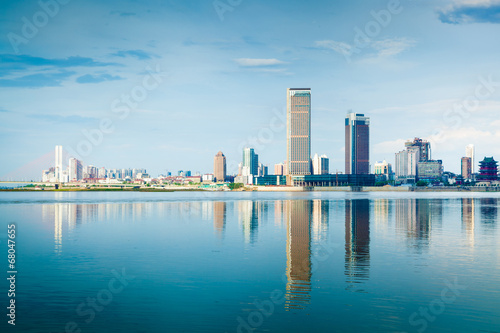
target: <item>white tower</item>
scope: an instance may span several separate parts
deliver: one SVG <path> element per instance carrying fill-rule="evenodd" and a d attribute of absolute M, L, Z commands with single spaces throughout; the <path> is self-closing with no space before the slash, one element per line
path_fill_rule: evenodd
<path fill-rule="evenodd" d="M 471 171 L 473 175 L 475 172 L 475 147 L 473 144 L 469 144 L 471 145 L 466 146 L 466 157 L 472 158 L 471 159 L 472 169 Z"/>
<path fill-rule="evenodd" d="M 57 181 L 61 181 L 62 175 L 63 177 L 62 160 L 62 146 L 56 146 L 55 151 L 55 179 L 56 177 Z"/>

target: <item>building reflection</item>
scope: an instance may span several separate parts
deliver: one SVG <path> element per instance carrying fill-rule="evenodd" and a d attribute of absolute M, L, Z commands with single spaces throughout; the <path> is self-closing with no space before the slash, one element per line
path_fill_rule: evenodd
<path fill-rule="evenodd" d="M 321 200 L 317 199 L 312 201 L 313 206 L 312 217 L 312 221 L 313 239 L 317 242 L 325 241 L 328 237 L 329 223 L 329 209 L 330 209 L 328 200 Z"/>
<path fill-rule="evenodd" d="M 397 199 L 395 203 L 396 229 L 398 233 L 406 235 L 406 239 L 410 243 L 409 246 L 419 249 L 429 244 L 433 218 L 442 221 L 442 206 L 440 205 L 434 208 L 431 207 L 432 201 L 425 199 Z"/>
<path fill-rule="evenodd" d="M 352 289 L 358 284 L 369 279 L 370 261 L 370 203 L 368 199 L 361 200 L 345 200 L 345 273 L 347 280 L 347 289 Z"/>
<path fill-rule="evenodd" d="M 225 228 L 226 222 L 226 202 L 214 202 L 213 205 L 213 217 L 214 229 L 215 233 L 219 239 L 222 239 L 224 235 Z"/>
<path fill-rule="evenodd" d="M 470 246 L 474 246 L 475 236 L 475 198 L 462 198 L 461 203 L 462 201 L 462 229 L 466 234 L 468 242 Z"/>
<path fill-rule="evenodd" d="M 498 199 L 494 198 L 482 198 L 480 199 L 480 203 L 481 221 L 482 223 L 487 226 L 491 226 L 495 224 L 497 219 L 498 212 Z"/>
<path fill-rule="evenodd" d="M 243 231 L 245 243 L 250 244 L 255 243 L 257 239 L 258 223 L 259 223 L 258 216 L 258 206 L 256 202 L 252 201 L 239 201 L 237 206 L 238 208 L 238 219 L 243 227 Z"/>
<path fill-rule="evenodd" d="M 311 231 L 312 201 L 308 200 L 291 200 L 285 202 L 285 215 L 287 227 L 287 240 L 286 244 L 287 262 L 286 276 L 287 276 L 286 292 L 285 296 L 286 300 L 285 307 L 287 310 L 298 309 L 303 309 L 310 302 L 311 280 Z"/>

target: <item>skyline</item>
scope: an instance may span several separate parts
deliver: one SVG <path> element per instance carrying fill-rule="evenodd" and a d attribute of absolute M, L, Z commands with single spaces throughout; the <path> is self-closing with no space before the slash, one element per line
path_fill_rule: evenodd
<path fill-rule="evenodd" d="M 10 33 L 22 36 L 23 16 L 30 21 L 41 9 L 40 4 L 23 1 L 3 5 L 0 20 L 3 33 L 0 42 L 1 72 L 0 111 L 2 137 L 0 177 L 4 178 L 49 153 L 57 144 L 74 149 L 86 137 L 81 132 L 112 126 L 113 132 L 103 134 L 102 143 L 93 146 L 91 154 L 82 158 L 87 164 L 113 166 L 141 165 L 157 175 L 169 170 L 194 169 L 211 170 L 215 153 L 220 150 L 228 157 L 228 174 L 235 171 L 229 160 L 239 161 L 242 145 L 253 146 L 263 162 L 271 166 L 285 161 L 286 141 L 286 103 L 282 94 L 286 87 L 307 86 L 313 89 L 311 152 L 330 156 L 330 171 L 344 170 L 344 132 L 342 119 L 348 111 L 366 114 L 371 118 L 371 164 L 385 159 L 394 165 L 394 153 L 402 149 L 405 141 L 418 137 L 431 141 L 434 156 L 440 156 L 447 171 L 459 173 L 465 145 L 474 144 L 478 161 L 485 156 L 500 157 L 500 121 L 496 118 L 500 103 L 500 69 L 496 59 L 500 46 L 493 42 L 500 31 L 495 14 L 500 3 L 496 1 L 423 1 L 418 3 L 403 1 L 368 44 L 355 46 L 356 32 L 377 23 L 372 13 L 387 13 L 389 1 L 337 3 L 318 2 L 307 6 L 295 6 L 296 1 L 284 3 L 244 2 L 223 13 L 223 21 L 211 2 L 176 3 L 94 2 L 60 4 L 58 12 L 26 43 L 19 44 L 16 53 L 8 37 Z M 43 166 L 37 167 L 24 177 L 38 177 Z M 257 147 L 250 142 L 260 135 L 266 139 Z M 461 110 L 453 105 L 464 102 L 470 106 Z M 123 95 L 138 97 L 127 102 Z M 347 62 L 346 50 L 353 51 Z M 259 26 L 253 25 L 258 16 Z"/>

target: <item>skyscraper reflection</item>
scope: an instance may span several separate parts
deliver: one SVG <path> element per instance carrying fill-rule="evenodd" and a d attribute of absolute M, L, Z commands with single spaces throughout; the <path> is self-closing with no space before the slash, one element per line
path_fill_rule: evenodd
<path fill-rule="evenodd" d="M 312 201 L 313 203 L 312 223 L 313 235 L 313 239 L 317 242 L 323 241 L 327 239 L 328 235 L 329 223 L 329 200 L 321 200 L 317 199 Z"/>
<path fill-rule="evenodd" d="M 406 235 L 406 239 L 410 242 L 409 247 L 413 247 L 419 250 L 425 245 L 426 247 L 429 243 L 433 217 L 431 214 L 431 201 L 426 199 L 399 199 L 395 201 L 396 228 L 399 233 Z M 442 219 L 442 206 L 433 208 L 432 212 L 440 222 Z"/>
<path fill-rule="evenodd" d="M 475 198 L 462 198 L 461 203 L 462 201 L 462 230 L 466 233 L 468 242 L 470 246 L 474 246 L 475 236 Z"/>
<path fill-rule="evenodd" d="M 62 252 L 62 232 L 63 210 L 63 204 L 57 203 L 54 206 L 54 236 L 55 252 L 59 254 Z"/>
<path fill-rule="evenodd" d="M 238 214 L 239 220 L 243 228 L 245 243 L 254 244 L 257 238 L 258 222 L 257 206 L 254 201 L 238 201 Z"/>
<path fill-rule="evenodd" d="M 482 198 L 480 199 L 480 203 L 481 219 L 482 223 L 487 226 L 491 226 L 495 224 L 497 219 L 498 209 L 498 199 L 494 198 Z"/>
<path fill-rule="evenodd" d="M 355 285 L 369 279 L 370 259 L 370 204 L 368 199 L 360 200 L 345 200 L 345 274 L 347 278 L 348 289 L 354 288 Z"/>
<path fill-rule="evenodd" d="M 287 224 L 287 240 L 286 244 L 287 262 L 287 268 L 286 272 L 287 278 L 285 308 L 289 310 L 294 309 L 303 309 L 310 302 L 311 280 L 311 227 L 312 201 L 308 200 L 291 200 L 285 202 L 285 216 Z"/>
<path fill-rule="evenodd" d="M 213 216 L 214 230 L 218 238 L 222 239 L 224 235 L 226 220 L 226 202 L 214 202 L 213 212 Z"/>

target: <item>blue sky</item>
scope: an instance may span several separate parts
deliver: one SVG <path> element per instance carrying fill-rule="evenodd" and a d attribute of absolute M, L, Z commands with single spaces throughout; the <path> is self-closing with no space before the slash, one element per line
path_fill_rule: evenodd
<path fill-rule="evenodd" d="M 57 144 L 77 154 L 89 141 L 83 133 L 93 133 L 102 126 L 107 130 L 85 154 L 79 154 L 85 163 L 108 168 L 145 168 L 153 175 L 182 169 L 207 173 L 213 171 L 213 156 L 221 149 L 227 157 L 231 168 L 241 160 L 241 146 L 254 146 L 262 163 L 271 165 L 285 160 L 286 138 L 281 116 L 286 106 L 286 87 L 312 87 L 312 152 L 330 156 L 331 172 L 344 170 L 344 117 L 348 110 L 371 116 L 371 163 L 385 159 L 394 164 L 394 153 L 404 148 L 404 141 L 416 136 L 432 140 L 433 158 L 443 160 L 446 170 L 458 172 L 466 144 L 475 143 L 478 159 L 488 155 L 500 160 L 500 42 L 500 0 L 485 0 L 317 1 L 313 3 L 298 1 L 223 0 L 219 1 L 44 1 L 46 12 L 37 1 L 2 1 L 0 13 L 0 157 L 0 178 L 40 178 L 42 169 L 52 163 L 49 157 Z"/>

